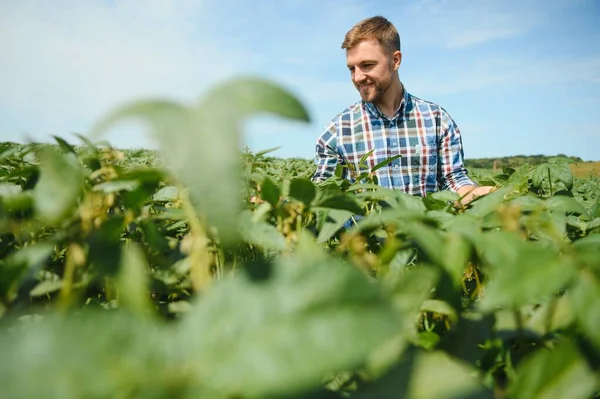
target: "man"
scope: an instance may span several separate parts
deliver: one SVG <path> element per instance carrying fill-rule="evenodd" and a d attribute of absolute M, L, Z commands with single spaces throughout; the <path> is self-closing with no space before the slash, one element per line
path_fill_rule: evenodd
<path fill-rule="evenodd" d="M 316 183 L 333 176 L 337 165 L 352 165 L 358 171 L 361 158 L 373 150 L 366 160 L 369 170 L 381 162 L 397 155 L 401 157 L 374 172 L 380 185 L 388 188 L 402 190 L 413 195 L 424 196 L 431 192 L 447 189 L 459 193 L 463 205 L 491 191 L 494 187 L 478 186 L 470 179 L 464 166 L 462 142 L 459 129 L 447 112 L 440 106 L 412 95 L 407 91 L 398 74 L 402 58 L 399 34 L 393 25 L 385 18 L 378 16 L 358 22 L 346 35 L 341 47 L 346 50 L 346 59 L 353 83 L 362 98 L 333 118 L 317 140 L 315 161 L 317 168 L 312 178 Z M 345 167 L 343 177 L 351 181 L 355 178 Z"/>

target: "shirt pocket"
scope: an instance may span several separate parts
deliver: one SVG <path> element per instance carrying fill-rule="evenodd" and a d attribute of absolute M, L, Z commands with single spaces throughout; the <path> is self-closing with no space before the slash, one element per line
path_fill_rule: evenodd
<path fill-rule="evenodd" d="M 427 135 L 423 138 L 418 138 L 408 149 L 409 161 L 408 159 L 407 165 L 410 169 L 411 174 L 413 178 L 413 184 L 429 183 L 430 184 L 435 183 L 437 175 L 438 153 L 438 147 L 435 135 Z"/>

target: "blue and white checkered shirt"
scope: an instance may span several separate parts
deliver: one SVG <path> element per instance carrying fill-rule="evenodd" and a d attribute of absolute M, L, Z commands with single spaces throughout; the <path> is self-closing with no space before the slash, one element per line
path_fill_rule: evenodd
<path fill-rule="evenodd" d="M 457 191 L 461 187 L 467 185 L 477 186 L 469 177 L 465 167 L 461 136 L 458 126 L 444 109 L 440 106 L 411 95 L 405 88 L 404 95 L 399 108 L 393 118 L 387 118 L 374 104 L 360 100 L 333 118 L 317 140 L 315 161 L 317 168 L 311 180 L 317 182 L 322 181 L 334 175 L 338 163 L 343 166 L 351 164 L 358 173 L 352 173 L 347 167 L 343 168 L 342 177 L 352 182 L 356 182 L 356 176 L 365 170 L 369 172 L 377 164 L 396 155 L 402 156 L 389 164 L 375 171 L 379 185 L 389 188 L 401 190 L 413 195 L 424 196 L 428 193 L 443 190 Z M 366 169 L 359 170 L 360 159 L 372 150 L 374 150 L 366 159 Z"/>

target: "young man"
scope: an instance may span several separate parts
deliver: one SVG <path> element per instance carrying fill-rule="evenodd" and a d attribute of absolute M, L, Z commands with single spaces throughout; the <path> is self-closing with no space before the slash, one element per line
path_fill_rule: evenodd
<path fill-rule="evenodd" d="M 317 140 L 315 161 L 317 168 L 312 179 L 316 182 L 322 181 L 334 175 L 337 164 L 352 165 L 358 170 L 360 161 L 363 156 L 373 150 L 366 160 L 369 170 L 381 162 L 396 155 L 401 157 L 375 172 L 381 186 L 401 190 L 414 195 L 424 196 L 430 192 L 449 189 L 463 197 L 463 205 L 491 191 L 494 187 L 478 186 L 470 179 L 464 166 L 462 142 L 459 129 L 448 113 L 438 105 L 414 96 L 407 91 L 398 74 L 402 58 L 399 34 L 393 25 L 385 18 L 377 16 L 358 22 L 346 35 L 341 47 L 346 50 L 346 59 L 353 83 L 362 98 L 333 118 Z M 343 177 L 353 181 L 355 176 L 350 174 L 348 168 L 344 168 Z"/>

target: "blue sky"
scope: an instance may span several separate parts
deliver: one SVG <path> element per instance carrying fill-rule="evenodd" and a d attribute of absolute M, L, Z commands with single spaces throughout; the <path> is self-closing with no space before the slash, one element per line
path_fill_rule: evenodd
<path fill-rule="evenodd" d="M 312 158 L 315 140 L 330 119 L 359 98 L 345 65 L 345 52 L 339 47 L 347 30 L 361 19 L 380 14 L 394 22 L 401 36 L 403 61 L 398 73 L 410 93 L 443 106 L 461 128 L 466 158 L 559 153 L 600 161 L 600 24 L 600 0 L 562 0 L 474 1 L 470 0 L 346 1 L 178 0 L 2 0 L 0 8 L 0 140 L 24 142 L 28 140 L 50 141 L 53 134 L 78 142 L 72 132 L 87 133 L 91 126 L 109 111 L 129 101 L 149 97 L 168 98 L 184 102 L 194 101 L 213 85 L 234 76 L 253 75 L 269 78 L 291 90 L 306 106 L 311 116 L 310 123 L 290 122 L 270 116 L 252 118 L 244 126 L 244 142 L 254 151 L 281 146 L 274 156 Z M 139 125 L 127 125 L 111 132 L 107 138 L 114 146 L 128 148 L 155 147 Z"/>

